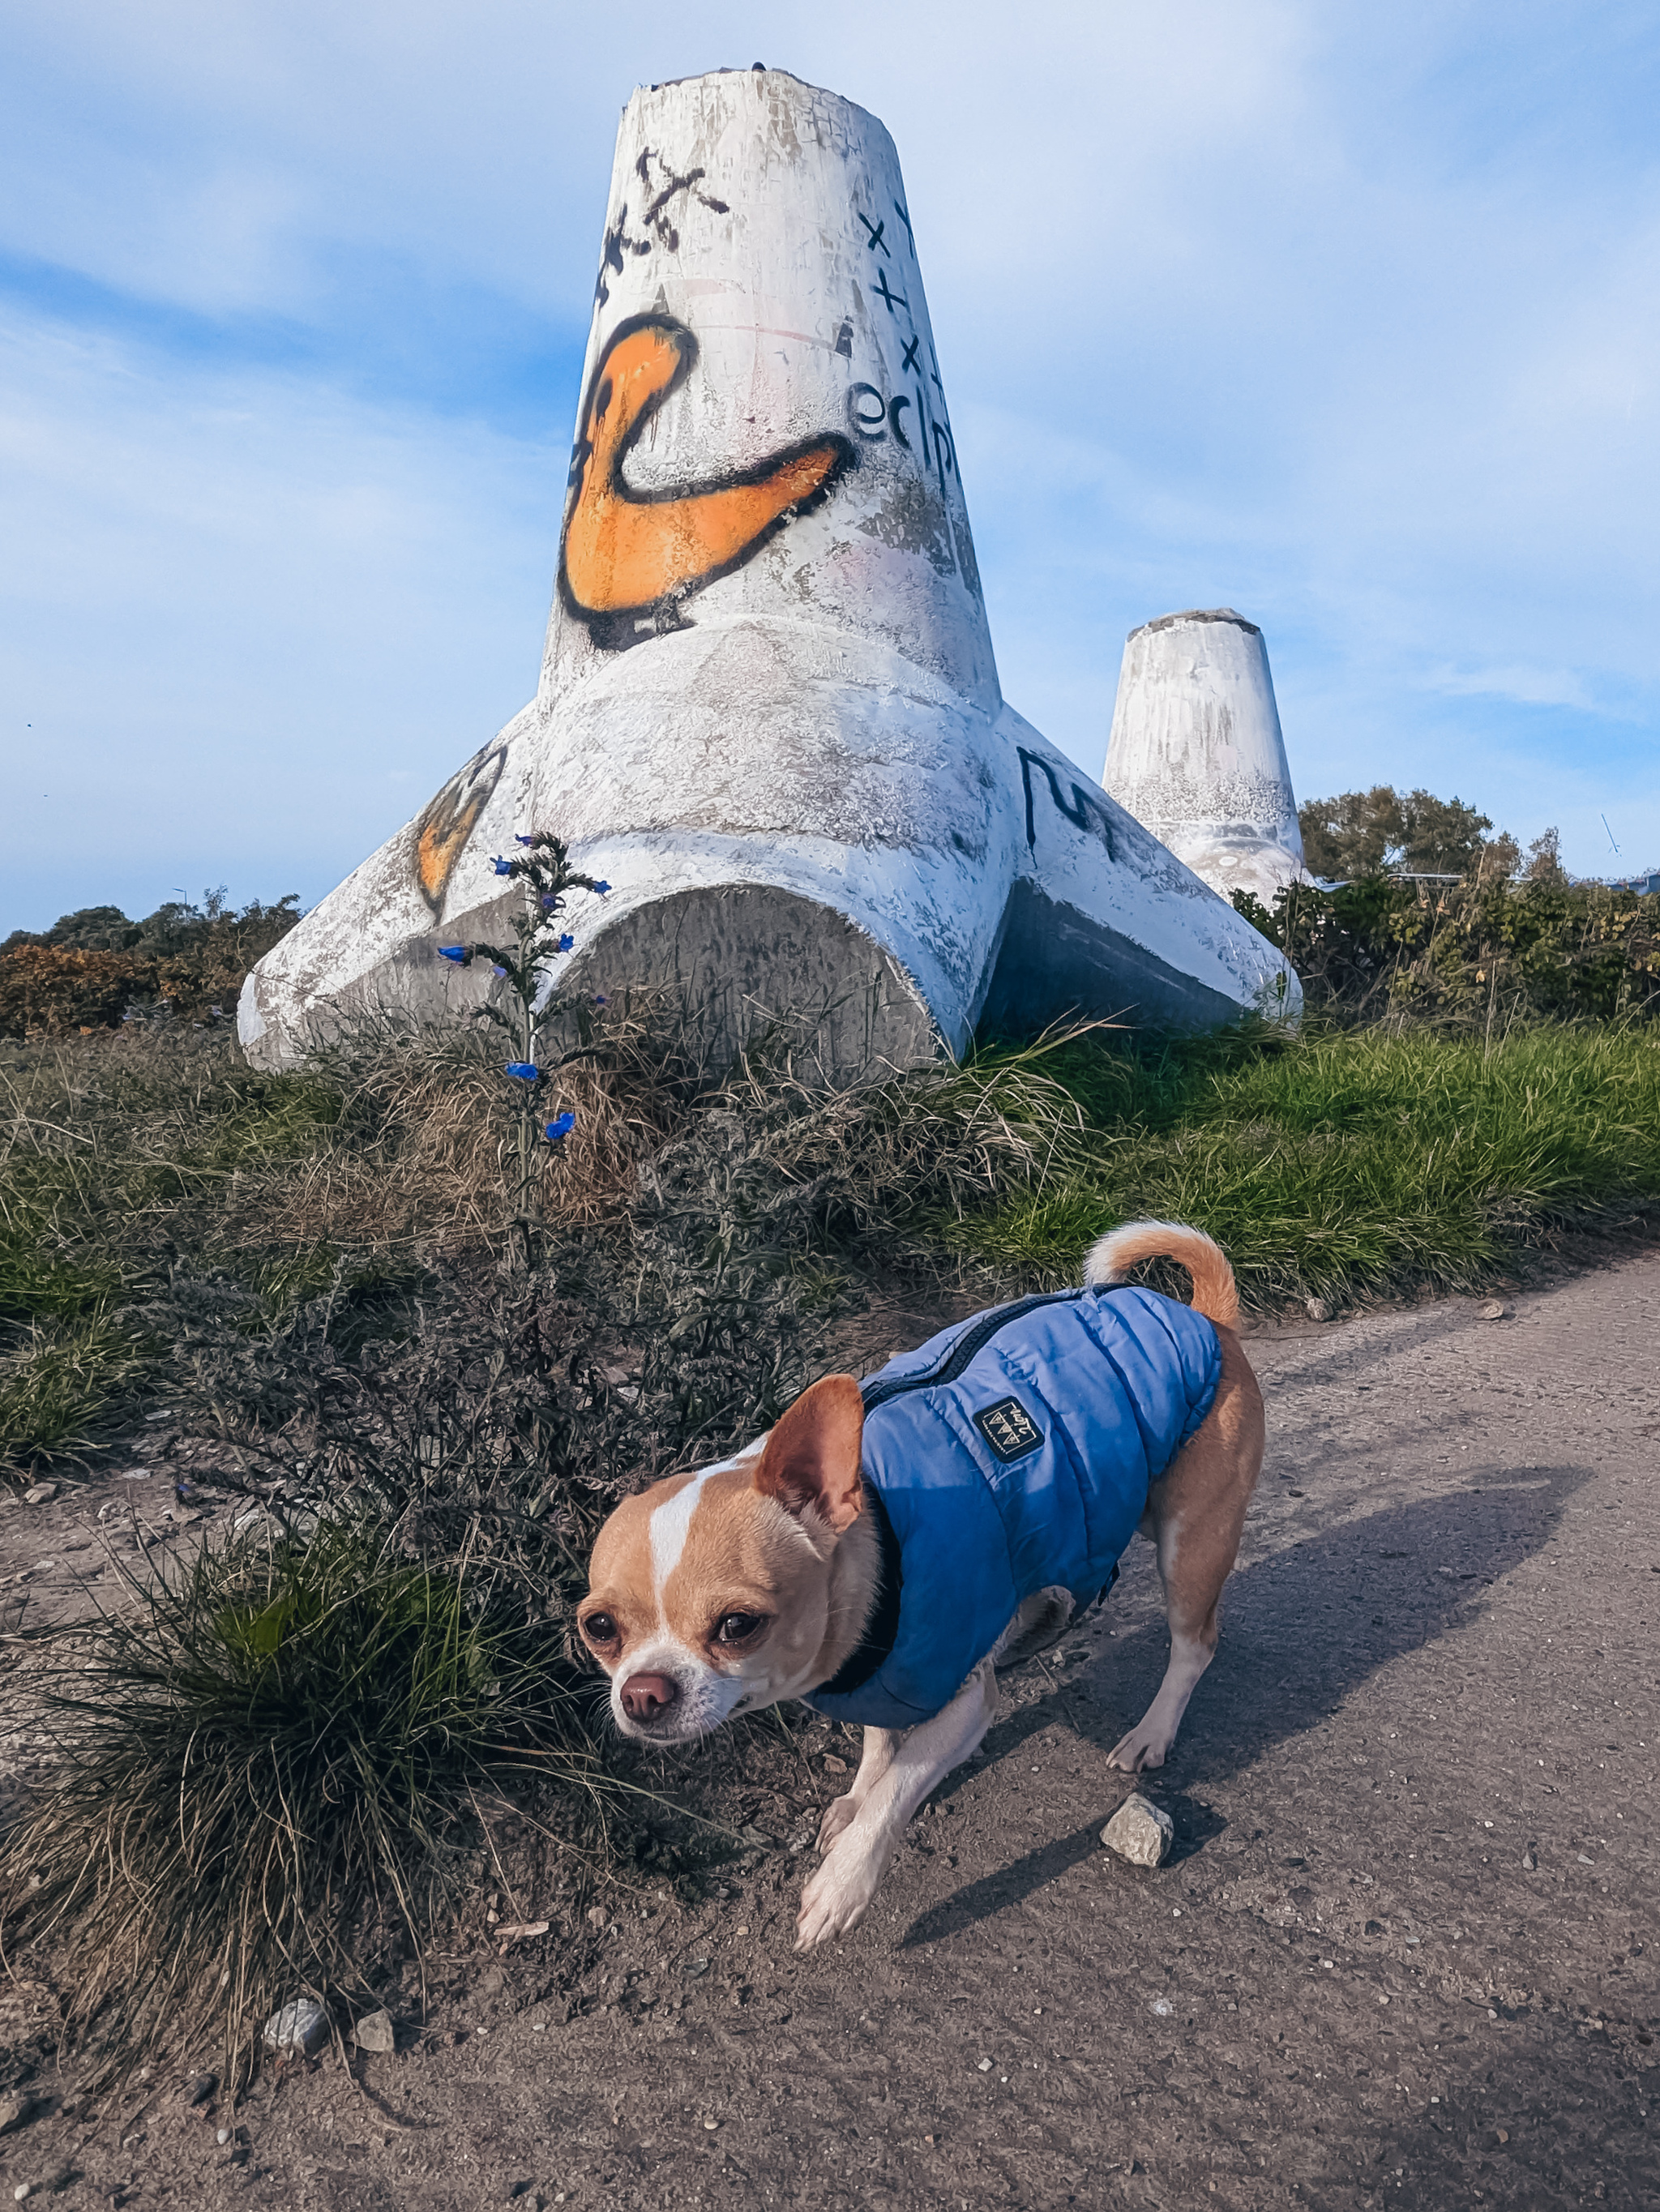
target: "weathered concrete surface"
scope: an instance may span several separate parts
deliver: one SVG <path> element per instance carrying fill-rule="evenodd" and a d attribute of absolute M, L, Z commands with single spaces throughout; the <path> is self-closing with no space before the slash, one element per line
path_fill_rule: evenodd
<path fill-rule="evenodd" d="M 1073 1007 L 1201 1026 L 1254 1006 L 1294 1014 L 1298 987 L 1274 951 L 1001 700 L 951 422 L 897 152 L 874 118 L 781 71 L 724 72 L 636 92 L 620 127 L 539 693 L 430 804 L 258 964 L 239 1009 L 243 1043 L 265 1065 L 289 1060 L 333 1020 L 385 1006 L 429 1016 L 471 1005 L 488 978 L 438 961 L 437 945 L 499 934 L 507 921 L 490 858 L 526 828 L 556 831 L 612 894 L 574 907 L 573 987 L 670 986 L 697 1001 L 727 1045 L 769 1012 L 823 1012 L 819 1053 L 830 1074 L 964 1047 L 982 1015 L 1026 1027 Z"/>
<path fill-rule="evenodd" d="M 1165 615 L 1133 631 L 1127 641 L 1103 775 L 1105 790 L 1220 894 L 1247 889 L 1270 907 L 1278 890 L 1303 872 L 1303 843 L 1265 644 L 1260 629 L 1228 608 Z"/>

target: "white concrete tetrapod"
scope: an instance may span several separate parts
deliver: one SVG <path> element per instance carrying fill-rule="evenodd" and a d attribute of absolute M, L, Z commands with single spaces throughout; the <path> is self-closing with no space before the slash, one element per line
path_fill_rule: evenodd
<path fill-rule="evenodd" d="M 897 154 L 885 129 L 859 107 L 777 70 L 718 73 L 636 92 L 620 126 L 538 696 L 253 970 L 238 1010 L 244 1045 L 264 1065 L 288 1061 L 340 1021 L 383 1008 L 424 1017 L 476 1006 L 489 975 L 441 961 L 438 946 L 503 937 L 508 922 L 493 860 L 520 831 L 556 832 L 610 894 L 575 900 L 566 989 L 665 988 L 684 994 L 723 1053 L 775 1017 L 812 1027 L 822 1073 L 836 1081 L 965 1046 L 978 1020 L 1030 1030 L 1073 1009 L 1195 1028 L 1256 1009 L 1292 1015 L 1298 990 L 1274 949 L 1001 700 L 948 407 Z"/>
<path fill-rule="evenodd" d="M 1103 775 L 1106 791 L 1220 895 L 1247 889 L 1271 908 L 1277 891 L 1304 872 L 1298 816 L 1265 644 L 1260 629 L 1228 608 L 1165 615 L 1131 632 L 1126 644 Z"/>

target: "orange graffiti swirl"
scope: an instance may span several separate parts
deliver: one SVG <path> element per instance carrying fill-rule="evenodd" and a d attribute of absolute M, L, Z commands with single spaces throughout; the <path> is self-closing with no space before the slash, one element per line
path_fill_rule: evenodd
<path fill-rule="evenodd" d="M 703 489 L 662 494 L 638 494 L 622 481 L 623 465 L 651 417 L 689 374 L 696 358 L 696 341 L 685 327 L 664 317 L 634 318 L 619 327 L 605 351 L 591 386 L 573 465 L 571 496 L 563 538 L 560 581 L 569 605 L 579 615 L 605 617 L 650 607 L 706 584 L 749 559 L 791 514 L 821 498 L 853 456 L 847 440 L 828 433 Z"/>

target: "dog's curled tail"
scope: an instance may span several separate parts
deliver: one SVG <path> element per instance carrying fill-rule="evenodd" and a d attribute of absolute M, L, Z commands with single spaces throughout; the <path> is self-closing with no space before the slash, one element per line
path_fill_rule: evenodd
<path fill-rule="evenodd" d="M 1127 1268 L 1152 1258 L 1171 1258 L 1187 1269 L 1192 1279 L 1192 1305 L 1213 1322 L 1232 1328 L 1238 1325 L 1238 1297 L 1234 1273 L 1220 1247 L 1203 1231 L 1184 1224 L 1152 1220 L 1125 1224 L 1104 1235 L 1091 1249 L 1084 1269 L 1085 1285 L 1100 1289 L 1124 1280 Z"/>

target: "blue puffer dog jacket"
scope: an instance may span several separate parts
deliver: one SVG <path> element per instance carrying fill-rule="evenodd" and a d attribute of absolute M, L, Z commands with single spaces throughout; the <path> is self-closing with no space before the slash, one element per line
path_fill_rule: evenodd
<path fill-rule="evenodd" d="M 1101 1595 L 1146 1506 L 1148 1490 L 1207 1418 L 1220 1381 L 1221 1350 L 1213 1322 L 1189 1306 L 1134 1285 L 1026 1299 L 954 1326 L 866 1380 L 862 1469 L 884 1546 L 883 1586 L 863 1643 L 841 1669 L 806 1701 L 835 1719 L 897 1729 L 921 1723 L 943 1708 L 1000 1637 L 1023 1599 L 1044 1588 L 1065 1587 L 1079 1610 Z"/>

